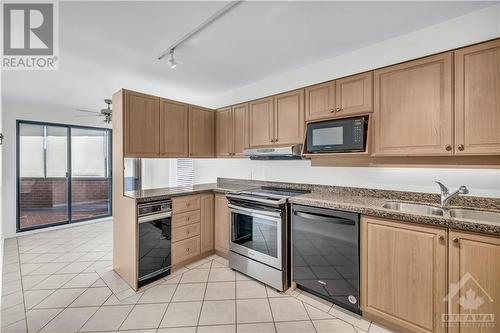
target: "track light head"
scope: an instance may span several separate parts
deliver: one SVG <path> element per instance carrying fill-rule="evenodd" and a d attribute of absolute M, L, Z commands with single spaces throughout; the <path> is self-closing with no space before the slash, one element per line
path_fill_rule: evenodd
<path fill-rule="evenodd" d="M 171 68 L 176 68 L 178 64 L 175 60 L 174 57 L 174 49 L 171 49 L 169 55 L 168 63 Z"/>

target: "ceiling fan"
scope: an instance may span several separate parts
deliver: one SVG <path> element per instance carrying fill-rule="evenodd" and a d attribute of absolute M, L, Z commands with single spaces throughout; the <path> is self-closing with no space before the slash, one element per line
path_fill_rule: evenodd
<path fill-rule="evenodd" d="M 92 113 L 95 115 L 82 116 L 78 116 L 81 117 L 89 117 L 91 116 L 104 117 L 103 121 L 107 124 L 110 124 L 112 120 L 112 111 L 111 107 L 112 101 L 111 99 L 104 99 L 104 101 L 107 105 L 107 108 L 104 108 L 99 111 L 94 111 L 82 109 L 76 109 L 76 111 L 81 112 Z"/>

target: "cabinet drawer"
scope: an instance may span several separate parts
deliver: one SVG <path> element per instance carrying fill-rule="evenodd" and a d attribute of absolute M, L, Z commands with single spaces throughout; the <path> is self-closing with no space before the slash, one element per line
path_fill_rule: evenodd
<path fill-rule="evenodd" d="M 174 214 L 186 212 L 200 209 L 200 196 L 198 195 L 194 195 L 192 196 L 188 196 L 172 198 L 172 213 Z"/>
<path fill-rule="evenodd" d="M 200 235 L 200 223 L 196 223 L 194 224 L 193 224 L 172 229 L 172 242 L 175 242 L 183 240 L 191 237 Z"/>
<path fill-rule="evenodd" d="M 172 227 L 175 228 L 195 223 L 200 221 L 200 210 L 196 210 L 196 211 L 189 212 L 175 215 L 172 215 Z"/>
<path fill-rule="evenodd" d="M 196 237 L 189 238 L 178 242 L 172 245 L 172 264 L 176 264 L 189 259 L 196 256 L 200 254 L 200 236 L 194 236 Z"/>

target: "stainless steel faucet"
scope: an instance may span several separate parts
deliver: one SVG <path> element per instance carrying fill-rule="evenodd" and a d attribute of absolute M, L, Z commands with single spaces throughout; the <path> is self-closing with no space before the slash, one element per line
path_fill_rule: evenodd
<path fill-rule="evenodd" d="M 448 189 L 445 185 L 438 181 L 434 181 L 440 186 L 441 192 L 441 198 L 440 196 L 441 202 L 441 206 L 446 207 L 444 206 L 448 206 L 450 200 L 460 194 L 468 194 L 469 192 L 468 188 L 464 185 L 460 186 L 458 190 L 450 194 Z"/>

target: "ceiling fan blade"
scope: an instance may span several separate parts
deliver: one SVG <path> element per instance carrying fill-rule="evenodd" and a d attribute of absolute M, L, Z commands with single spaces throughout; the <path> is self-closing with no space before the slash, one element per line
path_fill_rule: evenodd
<path fill-rule="evenodd" d="M 81 112 L 92 113 L 96 114 L 100 114 L 99 112 L 87 110 L 81 109 L 76 109 L 76 111 Z"/>

